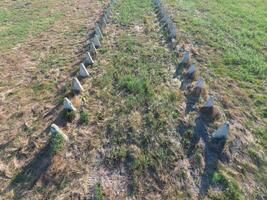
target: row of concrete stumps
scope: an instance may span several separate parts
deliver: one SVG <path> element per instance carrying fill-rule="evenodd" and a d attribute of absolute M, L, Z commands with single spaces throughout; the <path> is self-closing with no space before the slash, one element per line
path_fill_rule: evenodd
<path fill-rule="evenodd" d="M 194 134 L 193 138 L 189 138 L 190 148 L 185 150 L 188 160 L 184 162 L 188 170 L 188 184 L 191 191 L 189 197 L 191 199 L 201 199 L 205 197 L 212 182 L 212 174 L 216 172 L 219 160 L 223 159 L 222 153 L 229 134 L 230 125 L 228 121 L 226 121 L 220 125 L 214 132 L 210 133 L 207 128 L 209 125 L 215 126 L 214 122 L 221 118 L 222 114 L 218 107 L 214 105 L 214 98 L 208 90 L 204 78 L 199 75 L 199 70 L 192 60 L 192 58 L 197 54 L 194 48 L 185 48 L 187 46 L 179 45 L 177 41 L 177 30 L 171 18 L 162 4 L 160 0 L 153 0 L 154 2 L 156 13 L 160 22 L 160 26 L 167 35 L 167 44 L 171 51 L 176 54 L 179 61 L 177 65 L 173 78 L 177 78 L 181 81 L 180 90 L 184 91 L 184 94 L 186 98 L 185 119 L 186 121 L 187 115 L 194 110 L 198 116 L 195 118 L 194 125 Z M 197 171 L 194 171 L 194 162 L 190 162 L 198 145 L 199 144 L 203 150 L 202 154 L 204 163 L 203 170 L 199 175 Z M 181 122 L 178 126 L 178 132 L 182 138 L 187 137 L 185 134 L 188 127 L 187 122 Z M 206 101 L 202 106 L 198 107 L 195 104 L 202 99 Z M 196 174 L 198 174 L 198 179 L 196 180 Z M 180 55 L 182 59 L 179 59 Z"/>
<path fill-rule="evenodd" d="M 90 33 L 87 38 L 84 48 L 86 51 L 86 53 L 83 60 L 80 64 L 79 67 L 79 71 L 77 77 L 73 78 L 71 85 L 71 92 L 75 95 L 82 93 L 84 89 L 79 79 L 84 79 L 90 76 L 89 70 L 88 67 L 94 65 L 95 61 L 94 62 L 93 57 L 96 58 L 97 53 L 97 49 L 101 48 L 101 41 L 103 37 L 103 31 L 107 25 L 110 19 L 112 9 L 117 0 L 110 0 L 110 1 L 107 6 L 104 10 L 103 13 L 96 24 L 95 25 L 93 32 Z M 66 142 L 70 141 L 68 137 L 57 124 L 52 124 L 50 128 L 50 132 L 52 133 L 52 137 L 54 137 L 58 134 L 62 136 L 64 138 L 65 142 Z M 63 108 L 65 112 L 77 112 L 77 110 L 71 101 L 71 100 L 66 97 L 65 96 L 63 103 Z"/>
<path fill-rule="evenodd" d="M 175 75 L 174 73 L 174 78 L 180 77 L 183 81 L 182 83 L 187 84 L 184 82 L 188 81 L 193 82 L 194 88 L 190 91 L 191 99 L 196 102 L 203 94 L 207 92 L 206 84 L 204 78 L 198 75 L 198 71 L 196 65 L 192 63 L 192 56 L 190 50 L 183 51 L 182 61 L 177 65 Z M 176 37 L 177 39 L 177 30 L 171 18 L 162 4 L 160 0 L 154 0 L 154 2 L 161 27 L 167 34 L 167 41 L 169 46 L 172 50 L 176 50 L 177 44 Z M 214 98 L 211 96 L 209 96 L 204 104 L 199 110 L 202 115 L 208 118 L 215 120 L 217 119 L 219 114 L 219 110 L 215 107 L 214 102 Z M 216 140 L 219 139 L 226 140 L 228 136 L 230 127 L 228 120 L 218 127 L 218 129 L 211 134 L 211 138 Z M 185 71 L 185 73 L 181 72 Z"/>

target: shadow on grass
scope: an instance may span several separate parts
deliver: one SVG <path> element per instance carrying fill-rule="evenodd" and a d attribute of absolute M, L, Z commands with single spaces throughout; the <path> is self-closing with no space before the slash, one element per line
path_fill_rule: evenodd
<path fill-rule="evenodd" d="M 213 183 L 212 179 L 213 175 L 218 169 L 218 164 L 219 160 L 225 161 L 223 153 L 224 148 L 226 141 L 224 140 L 212 140 L 209 135 L 207 128 L 212 121 L 207 121 L 205 117 L 199 115 L 195 121 L 195 125 L 192 134 L 188 135 L 188 132 L 192 127 L 182 123 L 178 126 L 178 130 L 182 138 L 182 142 L 184 140 L 188 141 L 185 143 L 183 143 L 185 150 L 187 157 L 190 158 L 196 154 L 197 150 L 197 145 L 201 139 L 204 144 L 204 150 L 203 155 L 204 157 L 205 167 L 202 174 L 200 183 L 199 187 L 199 191 L 198 198 L 203 199 L 207 194 L 210 187 Z M 194 169 L 195 165 L 190 168 Z"/>
<path fill-rule="evenodd" d="M 176 66 L 176 70 L 173 76 L 173 78 L 178 78 L 180 74 L 181 75 L 182 74 L 184 66 L 184 64 L 180 63 Z"/>
<path fill-rule="evenodd" d="M 200 97 L 199 96 L 195 96 L 190 94 L 186 97 L 186 104 L 185 115 L 189 114 L 191 112 L 196 110 L 195 106 L 198 101 L 199 101 Z"/>
<path fill-rule="evenodd" d="M 0 196 L 4 195 L 6 193 L 12 191 L 10 190 L 14 190 L 14 198 L 12 199 L 19 199 L 23 198 L 23 197 L 27 191 L 32 189 L 40 178 L 47 172 L 52 162 L 53 154 L 53 146 L 51 142 L 51 137 L 47 142 L 45 146 L 35 155 L 33 159 L 20 170 L 20 172 L 13 177 L 10 183 L 0 194 Z M 66 119 L 64 117 L 64 110 L 59 110 L 60 105 L 56 105 L 55 107 L 50 110 L 49 115 L 55 113 L 57 113 L 57 118 L 51 123 L 54 123 L 61 127 L 64 127 L 67 123 Z M 46 129 L 41 132 L 41 134 L 48 134 L 50 131 L 50 124 Z"/>
<path fill-rule="evenodd" d="M 44 174 L 45 174 L 51 164 L 52 159 L 51 148 L 50 142 L 48 142 L 43 149 L 40 150 L 36 155 L 28 164 L 24 166 L 20 172 L 13 178 L 11 182 L 5 190 L 0 195 L 4 194 L 12 190 L 14 190 L 14 199 L 18 199 L 22 198 L 25 192 L 26 191 L 32 189 L 36 183 L 42 176 Z"/>
<path fill-rule="evenodd" d="M 210 122 L 206 121 L 202 116 L 199 116 L 196 120 L 195 122 L 196 124 L 194 132 L 196 133 L 199 138 L 203 140 L 205 145 L 204 150 L 204 155 L 205 167 L 201 178 L 199 194 L 198 193 L 199 198 L 204 198 L 207 194 L 208 190 L 212 184 L 212 179 L 213 175 L 217 170 L 218 172 L 218 164 L 219 160 L 223 157 L 223 152 L 226 141 L 227 140 L 218 140 L 210 139 L 209 136 L 208 132 L 206 127 L 208 126 Z"/>

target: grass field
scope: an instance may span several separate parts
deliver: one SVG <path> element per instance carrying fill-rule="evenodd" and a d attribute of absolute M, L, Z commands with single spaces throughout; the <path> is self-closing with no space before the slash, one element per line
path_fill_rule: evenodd
<path fill-rule="evenodd" d="M 178 29 L 178 33 L 177 40 L 181 43 L 187 43 L 192 44 L 198 51 L 200 59 L 196 62 L 201 66 L 205 66 L 209 70 L 203 70 L 203 75 L 208 80 L 211 90 L 221 92 L 218 94 L 222 104 L 226 100 L 233 103 L 233 107 L 230 110 L 223 106 L 228 117 L 238 119 L 251 132 L 256 136 L 256 143 L 261 145 L 266 156 L 267 134 L 266 117 L 267 99 L 267 86 L 266 82 L 267 72 L 267 48 L 267 13 L 266 15 L 267 6 L 266 1 L 262 0 L 251 1 L 249 0 L 240 0 L 236 1 L 230 0 L 222 1 L 218 0 L 214 1 L 186 1 L 162 0 L 163 3 L 171 15 Z M 260 167 L 254 174 L 264 186 L 266 191 L 266 178 Z M 248 152 L 253 157 L 254 157 L 252 152 L 259 151 L 258 147 L 251 147 Z"/>
<path fill-rule="evenodd" d="M 267 142 L 267 87 L 266 83 L 267 69 L 267 18 L 266 14 L 267 6 L 265 0 L 207 0 L 203 1 L 187 0 L 161 0 L 177 27 L 177 45 L 193 47 L 196 53 L 192 59 L 201 75 L 205 78 L 207 94 L 214 96 L 216 105 L 222 116 L 215 122 L 202 123 L 198 111 L 206 100 L 205 96 L 200 98 L 191 111 L 187 111 L 190 94 L 180 88 L 181 82 L 179 78 L 172 78 L 181 56 L 169 49 L 166 43 L 165 33 L 158 21 L 153 0 L 119 0 L 113 10 L 113 14 L 103 34 L 102 46 L 94 58 L 96 63 L 88 68 L 91 77 L 80 81 L 86 91 L 71 98 L 78 112 L 70 116 L 72 120 L 67 121 L 62 110 L 62 99 L 70 94 L 70 85 L 72 77 L 77 76 L 78 67 L 84 53 L 83 45 L 88 33 L 93 27 L 104 6 L 106 1 L 90 0 L 50 0 L 42 2 L 36 0 L 28 2 L 20 1 L 0 1 L 0 69 L 3 75 L 0 84 L 0 199 L 172 199 L 265 199 L 267 188 L 266 164 Z M 222 123 L 227 120 L 231 123 L 230 135 L 226 141 L 214 144 L 208 137 Z M 69 143 L 65 143 L 62 137 L 50 138 L 49 129 L 51 123 L 58 123 L 69 138 Z M 195 82 L 190 82 L 188 88 L 192 87 Z"/>
<path fill-rule="evenodd" d="M 254 125 L 253 129 L 260 138 L 261 142 L 266 148 L 266 133 L 267 129 L 266 124 L 266 110 L 267 104 L 266 88 L 267 66 L 266 58 L 267 54 L 267 27 L 266 25 L 267 21 L 266 14 L 267 6 L 265 0 L 260 0 L 252 1 L 248 0 L 204 1 L 183 1 L 163 0 L 163 2 L 169 10 L 179 30 L 178 39 L 181 43 L 187 41 L 194 44 L 199 50 L 201 56 L 201 60 L 200 64 L 206 65 L 211 70 L 215 73 L 216 77 L 229 77 L 234 80 L 241 92 L 250 99 L 252 104 L 248 105 L 244 104 L 244 109 L 249 109 L 249 112 L 257 115 L 263 123 Z M 230 94 L 234 88 L 225 88 Z M 242 102 L 238 102 L 240 107 L 242 107 Z M 251 125 L 249 120 L 248 125 Z"/>
<path fill-rule="evenodd" d="M 47 29 L 54 23 L 64 15 L 60 10 L 56 8 L 57 2 L 50 0 L 44 4 L 39 1 L 35 0 L 30 2 L 22 1 L 13 2 L 11 1 L 1 1 L 0 4 L 1 8 L 0 15 L 1 30 L 0 35 L 1 40 L 0 44 L 0 48 L 1 52 L 6 52 L 19 43 L 26 42 L 24 41 L 31 37 L 36 37 L 37 34 Z"/>
<path fill-rule="evenodd" d="M 28 199 L 30 195 L 36 199 L 42 199 L 42 197 L 53 198 L 59 189 L 66 186 L 65 181 L 62 176 L 58 176 L 59 179 L 55 178 L 53 170 L 60 171 L 56 165 L 62 159 L 57 157 L 50 161 L 47 150 L 49 150 L 46 144 L 49 140 L 49 136 L 47 132 L 49 126 L 58 116 L 57 105 L 61 103 L 65 93 L 70 86 L 71 74 L 77 70 L 71 66 L 80 59 L 80 53 L 88 29 L 92 28 L 99 15 L 103 8 L 105 1 L 87 1 L 82 0 L 76 1 L 56 1 L 52 0 L 44 1 L 28 1 L 21 0 L 17 1 L 0 1 L 0 68 L 1 72 L 0 89 L 0 136 L 1 140 L 0 147 L 0 184 L 1 186 L 0 199 Z M 42 179 L 49 180 L 50 174 L 53 178 L 53 185 L 42 187 L 42 184 L 33 188 L 30 187 Z M 13 184 L 15 187 L 11 191 L 7 187 Z M 89 14 L 87 8 L 94 8 Z"/>

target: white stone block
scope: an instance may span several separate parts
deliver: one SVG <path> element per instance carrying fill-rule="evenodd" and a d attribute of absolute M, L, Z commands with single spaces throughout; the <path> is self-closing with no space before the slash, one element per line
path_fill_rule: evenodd
<path fill-rule="evenodd" d="M 77 111 L 77 110 L 72 103 L 66 96 L 64 99 L 63 106 L 65 110 L 76 111 Z"/>
<path fill-rule="evenodd" d="M 82 62 L 80 65 L 79 71 L 79 75 L 82 77 L 88 77 L 89 75 L 89 73 L 86 68 L 84 64 Z"/>
<path fill-rule="evenodd" d="M 203 89 L 205 85 L 205 82 L 203 77 L 199 77 L 199 78 L 196 83 L 196 86 L 194 87 L 198 88 Z"/>
<path fill-rule="evenodd" d="M 181 62 L 183 64 L 188 64 L 190 60 L 190 52 L 188 51 L 186 51 L 183 56 L 183 58 Z"/>
<path fill-rule="evenodd" d="M 96 25 L 95 30 L 95 34 L 96 34 L 101 38 L 103 38 L 103 35 L 101 30 L 99 26 L 100 25 Z"/>
<path fill-rule="evenodd" d="M 100 48 L 101 46 L 101 44 L 97 35 L 96 33 L 95 35 L 92 39 L 92 41 L 94 44 L 96 48 Z"/>
<path fill-rule="evenodd" d="M 214 101 L 213 97 L 209 96 L 211 97 L 208 97 L 208 98 L 204 105 L 202 106 L 205 108 L 210 108 L 214 106 Z"/>
<path fill-rule="evenodd" d="M 229 122 L 226 122 L 220 126 L 214 133 L 213 131 L 212 138 L 215 139 L 226 139 L 228 137 L 230 125 L 229 126 Z"/>
<path fill-rule="evenodd" d="M 80 92 L 84 90 L 78 79 L 75 77 L 72 82 L 72 90 L 75 91 Z"/>
<path fill-rule="evenodd" d="M 85 57 L 84 64 L 86 66 L 95 64 L 94 63 L 94 61 L 91 56 L 90 52 L 87 52 Z"/>
<path fill-rule="evenodd" d="M 54 135 L 59 134 L 64 138 L 64 140 L 68 142 L 69 140 L 68 136 L 65 134 L 63 132 L 56 124 L 52 124 L 50 128 L 50 132 Z"/>

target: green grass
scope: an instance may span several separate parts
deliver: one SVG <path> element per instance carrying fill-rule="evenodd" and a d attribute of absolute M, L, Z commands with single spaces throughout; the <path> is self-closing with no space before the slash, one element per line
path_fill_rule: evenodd
<path fill-rule="evenodd" d="M 100 183 L 96 183 L 98 184 L 95 184 L 95 192 L 94 190 L 95 194 L 94 199 L 97 200 L 104 200 L 104 195 L 102 189 L 102 187 Z"/>
<path fill-rule="evenodd" d="M 267 68 L 267 64 L 266 60 L 267 54 L 266 48 L 267 34 L 267 17 L 266 15 L 267 5 L 265 0 L 209 0 L 205 1 L 185 0 L 162 0 L 163 4 L 167 9 L 178 29 L 178 42 L 182 43 L 186 41 L 191 43 L 199 49 L 199 57 L 203 61 L 199 62 L 195 61 L 200 68 L 205 64 L 215 76 L 224 80 L 229 80 L 229 76 L 236 85 L 236 88 L 229 86 L 230 81 L 224 84 L 214 86 L 213 79 L 203 71 L 202 74 L 209 83 L 209 87 L 216 90 L 221 94 L 227 95 L 228 101 L 233 103 L 234 107 L 230 109 L 225 109 L 226 114 L 234 110 L 239 113 L 235 118 L 241 121 L 244 126 L 256 136 L 257 141 L 263 148 L 266 155 L 267 149 L 267 142 L 266 137 L 267 133 L 266 126 L 267 120 L 266 116 L 267 100 L 266 86 Z M 256 171 L 262 171 L 262 180 L 266 180 L 264 170 L 259 169 Z M 258 179 L 258 173 L 255 173 L 255 179 Z M 258 147 L 253 151 L 259 151 Z M 251 150 L 248 154 L 254 153 Z M 188 142 L 185 138 L 185 143 Z M 263 181 L 261 184 L 265 185 Z"/>
<path fill-rule="evenodd" d="M 116 30 L 116 35 L 110 40 L 103 40 L 103 46 L 100 50 L 98 71 L 104 72 L 92 77 L 91 81 L 94 92 L 90 93 L 90 99 L 83 102 L 88 110 L 81 110 L 80 115 L 80 122 L 85 125 L 89 125 L 89 112 L 90 119 L 96 128 L 96 134 L 104 144 L 105 152 L 105 163 L 107 167 L 120 169 L 123 165 L 128 173 L 129 187 L 132 195 L 136 195 L 136 199 L 144 198 L 147 193 L 154 192 L 163 199 L 167 199 L 171 196 L 180 199 L 176 192 L 189 193 L 183 184 L 188 181 L 188 169 L 179 162 L 187 156 L 182 153 L 189 153 L 191 145 L 198 139 L 189 127 L 181 141 L 181 148 L 177 134 L 177 126 L 182 116 L 180 112 L 181 103 L 184 99 L 179 93 L 179 88 L 171 86 L 169 81 L 173 75 L 168 72 L 168 67 L 173 67 L 174 55 L 167 50 L 162 44 L 162 33 L 153 27 L 155 19 L 153 15 L 154 11 L 152 1 L 136 0 L 120 1 L 114 12 L 114 21 L 117 26 L 109 25 Z M 206 2 L 189 0 L 185 1 L 164 0 L 173 10 L 178 12 L 174 14 L 175 21 L 182 33 L 181 40 L 186 39 L 197 42 L 201 47 L 209 49 L 217 49 L 212 53 L 203 54 L 203 58 L 208 65 L 217 75 L 230 76 L 249 92 L 250 98 L 254 100 L 256 114 L 266 118 L 266 96 L 262 93 L 264 75 L 266 75 L 266 64 L 264 60 L 265 54 L 262 50 L 266 31 L 265 24 L 262 19 L 263 8 L 257 8 L 259 12 L 251 13 L 244 1 L 210 1 Z M 35 35 L 51 26 L 63 14 L 52 11 L 47 7 L 34 6 L 34 8 L 24 7 L 0 11 L 0 20 L 2 24 L 0 36 L 0 50 L 8 50 L 15 44 L 26 41 L 30 35 Z M 39 72 L 45 77 L 50 75 L 53 68 L 62 68 L 73 59 L 74 55 L 64 55 L 63 45 L 59 44 L 56 50 L 51 50 L 47 56 L 41 60 L 38 66 Z M 215 172 L 212 177 L 213 186 L 223 187 L 220 197 L 211 196 L 211 199 L 241 199 L 241 192 L 236 181 L 220 172 Z M 56 88 L 54 82 L 42 82 L 36 81 L 31 89 L 37 96 L 45 91 L 51 92 Z M 64 148 L 64 138 L 58 134 L 51 138 L 51 155 L 59 153 Z M 201 174 L 202 149 L 198 148 L 192 158 Z M 94 198 L 100 200 L 105 198 L 101 183 L 96 183 L 94 189 Z M 84 25 L 76 33 L 65 31 L 62 35 L 72 38 L 86 33 Z M 266 129 L 259 127 L 254 133 L 265 141 Z M 65 85 L 59 92 L 61 96 L 58 101 L 62 102 L 64 94 L 70 88 Z M 65 116 L 70 122 L 76 117 L 74 112 L 65 112 Z M 102 108 L 94 112 L 95 107 L 90 104 L 92 99 Z M 257 170 L 257 178 L 262 182 L 267 181 Z M 18 182 L 23 181 L 24 176 L 17 176 Z M 250 4 L 261 5 L 262 1 L 256 1 Z M 61 185 L 56 186 L 60 190 L 65 184 L 63 180 Z M 68 75 L 69 67 L 65 67 L 63 71 Z M 250 151 L 251 157 L 257 155 L 254 151 Z M 31 1 L 37 5 L 39 1 Z M 53 13 L 47 18 L 47 13 Z M 14 7 L 16 3 L 8 5 Z"/>
<path fill-rule="evenodd" d="M 146 23 L 154 24 L 155 18 L 147 18 L 148 14 L 150 17 L 154 12 L 152 1 L 132 0 L 126 0 L 120 2 L 115 9 L 114 21 L 122 25 L 121 27 L 128 26 L 126 30 L 118 28 L 118 35 L 113 42 L 117 44 L 115 48 L 111 43 L 112 49 L 101 51 L 104 60 L 109 62 L 101 65 L 105 72 L 101 78 L 96 78 L 92 82 L 100 93 L 98 97 L 109 109 L 104 113 L 104 117 L 105 136 L 111 148 L 107 151 L 105 162 L 109 168 L 116 168 L 124 164 L 129 174 L 130 180 L 129 187 L 132 195 L 140 195 L 140 191 L 148 191 L 151 186 L 162 187 L 164 181 L 160 179 L 165 175 L 170 178 L 168 170 L 173 167 L 176 159 L 180 156 L 178 147 L 171 145 L 168 136 L 168 130 L 174 126 L 174 121 L 179 117 L 179 113 L 176 107 L 181 98 L 175 87 L 167 87 L 165 83 L 172 76 L 167 72 L 166 67 L 172 63 L 173 56 L 168 50 L 159 43 L 161 35 L 153 31 L 147 30 L 147 34 L 143 33 L 139 35 L 133 30 L 136 25 L 146 27 Z M 143 180 L 143 177 L 149 177 L 153 179 L 148 182 Z M 110 45 L 103 43 L 103 47 Z"/>
<path fill-rule="evenodd" d="M 35 36 L 39 33 L 45 30 L 52 25 L 56 21 L 63 16 L 63 13 L 49 8 L 53 6 L 53 1 L 49 0 L 46 4 L 46 6 L 36 0 L 35 0 L 26 5 L 24 1 L 20 1 L 0 2 L 0 7 L 4 9 L 0 9 L 0 25 L 1 23 L 0 30 L 0 52 L 4 52 L 11 49 L 11 48 L 19 43 L 23 42 L 31 36 Z"/>
<path fill-rule="evenodd" d="M 64 118 L 69 122 L 75 121 L 73 120 L 76 118 L 76 114 L 75 111 L 64 110 L 63 113 Z"/>
<path fill-rule="evenodd" d="M 264 82 L 267 75 L 266 49 L 267 33 L 267 28 L 266 24 L 267 20 L 265 13 L 267 6 L 265 0 L 258 0 L 254 1 L 248 0 L 237 0 L 239 1 L 229 0 L 223 1 L 219 0 L 206 2 L 190 0 L 188 1 L 183 0 L 179 1 L 169 0 L 163 0 L 164 5 L 169 8 L 169 12 L 173 12 L 172 16 L 178 28 L 181 35 L 180 40 L 186 39 L 196 43 L 196 46 L 202 48 L 203 52 L 208 51 L 209 53 L 202 53 L 203 61 L 219 76 L 229 76 L 233 78 L 238 82 L 240 87 L 245 91 L 252 100 L 259 116 L 266 119 L 266 103 L 267 97 L 263 87 L 267 86 Z M 243 103 L 237 100 L 237 103 L 241 104 Z M 209 52 L 211 48 L 214 52 Z"/>
<path fill-rule="evenodd" d="M 265 14 L 267 6 L 265 0 L 258 0 L 254 1 L 248 0 L 240 0 L 236 1 L 232 0 L 226 0 L 206 1 L 208 2 L 190 0 L 188 1 L 183 0 L 179 1 L 169 0 L 162 0 L 170 7 L 172 6 L 175 13 L 174 19 L 180 30 L 186 34 L 184 37 L 193 38 L 193 40 L 205 48 L 205 46 L 217 49 L 217 53 L 210 56 L 215 56 L 210 63 L 215 70 L 224 66 L 224 70 L 226 70 L 227 75 L 243 80 L 251 82 L 265 79 L 267 74 L 267 65 L 264 58 L 266 55 L 266 49 L 265 51 L 267 36 L 267 29 L 266 24 L 267 20 Z"/>
<path fill-rule="evenodd" d="M 167 7 L 179 31 L 178 38 L 179 42 L 188 41 L 193 42 L 193 45 L 201 49 L 201 57 L 205 64 L 219 77 L 225 77 L 229 75 L 250 98 L 254 106 L 250 109 L 260 117 L 266 119 L 267 96 L 265 91 L 266 84 L 265 80 L 267 76 L 267 64 L 266 59 L 267 53 L 266 49 L 267 33 L 267 20 L 266 13 L 267 5 L 265 0 L 213 0 L 204 1 L 186 0 L 162 0 L 163 4 Z M 239 106 L 243 104 L 239 100 Z"/>
<path fill-rule="evenodd" d="M 210 198 L 213 199 L 224 199 L 241 200 L 242 198 L 242 197 L 240 193 L 240 190 L 236 181 L 233 180 L 225 177 L 225 175 L 219 172 L 215 172 L 212 177 L 212 183 L 216 185 L 217 184 L 223 184 L 225 188 L 223 193 L 218 195 L 210 194 Z"/>
<path fill-rule="evenodd" d="M 56 134 L 52 136 L 50 140 L 50 147 L 49 152 L 50 150 L 51 155 L 54 155 L 58 153 L 62 150 L 63 150 L 65 142 L 64 137 L 60 134 Z"/>
<path fill-rule="evenodd" d="M 129 93 L 131 94 L 138 95 L 145 95 L 148 91 L 146 80 L 143 80 L 132 75 L 126 75 L 121 77 L 120 76 L 119 84 L 118 82 L 119 88 L 119 89 L 124 90 Z"/>
<path fill-rule="evenodd" d="M 88 125 L 89 121 L 89 115 L 87 111 L 83 110 L 80 112 L 80 122 L 85 125 Z"/>
<path fill-rule="evenodd" d="M 146 9 L 146 12 L 150 12 L 152 11 L 151 2 L 149 1 L 131 0 L 126 0 L 128 1 L 124 3 L 120 3 L 116 8 L 120 13 L 120 14 L 116 16 L 118 20 L 121 24 L 128 25 L 135 23 L 142 22 L 142 20 L 146 17 L 146 13 L 144 12 Z M 138 5 L 137 3 L 138 1 Z"/>

